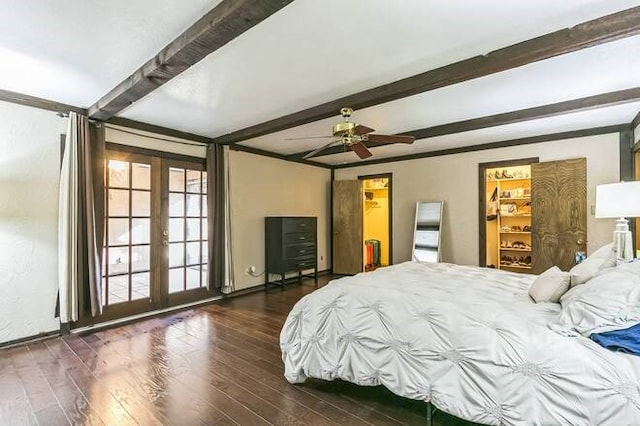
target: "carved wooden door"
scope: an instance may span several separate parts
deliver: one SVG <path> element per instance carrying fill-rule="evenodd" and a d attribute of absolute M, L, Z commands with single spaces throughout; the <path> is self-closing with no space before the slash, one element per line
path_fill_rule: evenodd
<path fill-rule="evenodd" d="M 586 192 L 586 158 L 568 160 L 538 163 L 532 164 L 532 242 L 533 258 L 532 273 L 538 274 L 555 265 L 561 269 L 567 271 L 575 265 L 575 251 L 584 251 L 586 242 L 586 217 L 587 213 Z"/>
<path fill-rule="evenodd" d="M 362 226 L 363 216 L 363 204 L 362 181 L 358 180 L 333 181 L 333 273 L 352 275 L 363 271 L 363 230 Z"/>

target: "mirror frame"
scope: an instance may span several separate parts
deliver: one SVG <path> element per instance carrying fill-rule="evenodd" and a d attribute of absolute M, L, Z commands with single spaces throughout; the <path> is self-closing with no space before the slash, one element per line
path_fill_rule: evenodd
<path fill-rule="evenodd" d="M 439 213 L 438 232 L 437 243 L 436 258 L 435 263 L 441 262 L 441 244 L 442 224 L 444 205 L 444 201 L 433 201 L 429 202 L 425 201 L 424 202 L 418 201 L 416 204 L 414 224 L 414 229 L 412 245 L 411 252 L 411 257 L 412 261 L 429 262 L 425 260 L 419 260 L 416 256 L 415 252 L 416 246 L 416 240 L 418 229 L 418 214 L 420 210 L 420 205 L 431 204 L 439 204 Z"/>

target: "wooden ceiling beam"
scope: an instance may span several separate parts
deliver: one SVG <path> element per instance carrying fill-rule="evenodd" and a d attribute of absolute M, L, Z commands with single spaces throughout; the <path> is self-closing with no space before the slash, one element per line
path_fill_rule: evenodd
<path fill-rule="evenodd" d="M 127 128 L 140 130 L 146 132 L 172 137 L 208 144 L 213 143 L 213 139 L 200 135 L 161 126 L 159 126 L 122 117 L 114 117 L 106 121 L 107 123 Z"/>
<path fill-rule="evenodd" d="M 482 55 L 477 56 L 390 83 L 347 96 L 287 115 L 226 134 L 215 139 L 218 143 L 231 144 L 338 115 L 338 111 L 343 107 L 361 109 L 384 103 L 514 68 L 553 57 L 640 34 L 640 6 L 582 23 L 573 27 L 553 32 Z"/>
<path fill-rule="evenodd" d="M 489 143 L 438 150 L 391 157 L 380 158 L 369 160 L 352 162 L 344 164 L 337 164 L 332 166 L 333 170 L 337 169 L 357 167 L 379 164 L 389 163 L 442 156 L 480 151 L 484 150 L 495 149 L 539 143 L 557 141 L 568 139 L 628 131 L 628 123 L 615 125 L 562 132 L 508 140 Z"/>
<path fill-rule="evenodd" d="M 634 130 L 635 130 L 636 127 L 640 125 L 640 110 L 637 115 L 634 118 L 631 123 L 631 129 Z"/>
<path fill-rule="evenodd" d="M 640 87 L 636 87 L 597 95 L 514 111 L 449 123 L 400 133 L 405 136 L 414 136 L 417 140 L 498 126 L 578 112 L 640 101 Z M 344 151 L 341 146 L 327 148 L 320 156 L 324 156 L 340 153 Z M 305 151 L 289 155 L 292 158 L 301 158 L 312 151 Z M 366 142 L 365 145 L 369 148 L 386 145 L 382 143 Z"/>
<path fill-rule="evenodd" d="M 94 119 L 105 121 L 178 75 L 210 54 L 253 27 L 292 2 L 293 0 L 224 0 L 196 22 L 146 63 L 89 108 L 89 116 Z"/>
<path fill-rule="evenodd" d="M 3 101 L 21 105 L 27 106 L 60 113 L 67 113 L 72 111 L 86 116 L 87 112 L 86 109 L 46 99 L 10 91 L 0 89 L 0 101 Z"/>

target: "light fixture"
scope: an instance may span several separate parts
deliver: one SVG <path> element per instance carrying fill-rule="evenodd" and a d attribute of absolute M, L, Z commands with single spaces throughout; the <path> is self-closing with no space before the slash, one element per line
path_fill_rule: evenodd
<path fill-rule="evenodd" d="M 634 181 L 630 182 L 623 182 L 611 184 L 598 185 L 596 189 L 596 218 L 618 218 L 613 236 L 614 248 L 616 251 L 617 263 L 619 264 L 633 259 L 632 238 L 626 217 L 636 217 L 640 216 L 640 181 Z"/>

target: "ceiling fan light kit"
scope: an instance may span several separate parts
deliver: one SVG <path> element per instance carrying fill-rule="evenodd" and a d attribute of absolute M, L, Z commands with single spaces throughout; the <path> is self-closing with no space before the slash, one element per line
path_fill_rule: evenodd
<path fill-rule="evenodd" d="M 349 119 L 353 112 L 352 108 L 342 108 L 340 112 L 345 121 L 335 124 L 332 128 L 332 136 L 337 139 L 322 147 L 306 154 L 303 158 L 306 159 L 322 155 L 325 150 L 334 145 L 341 144 L 355 153 L 361 159 L 369 158 L 373 155 L 366 145 L 366 142 L 375 142 L 376 146 L 399 143 L 403 143 L 410 144 L 414 142 L 415 138 L 411 136 L 371 134 L 376 130 L 369 127 L 352 122 Z M 310 137 L 314 139 L 319 137 Z"/>

